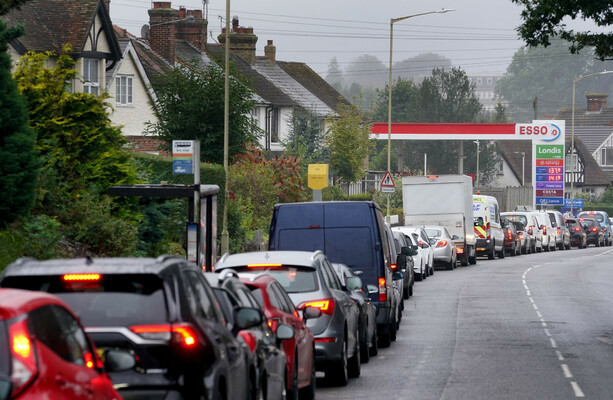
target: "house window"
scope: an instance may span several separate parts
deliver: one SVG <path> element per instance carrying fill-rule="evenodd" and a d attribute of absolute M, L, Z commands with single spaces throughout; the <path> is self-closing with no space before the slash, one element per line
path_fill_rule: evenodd
<path fill-rule="evenodd" d="M 86 93 L 98 95 L 100 83 L 99 82 L 99 60 L 95 59 L 90 59 L 84 58 L 83 61 L 84 93 Z"/>
<path fill-rule="evenodd" d="M 580 166 L 578 158 L 578 153 L 577 155 L 576 153 L 572 155 L 573 156 L 574 166 L 573 164 L 571 169 L 571 165 L 571 154 L 566 154 L 565 161 L 565 169 L 568 171 L 580 172 Z"/>
<path fill-rule="evenodd" d="M 266 128 L 267 132 L 268 140 L 269 143 L 279 143 L 280 140 L 279 135 L 279 108 L 268 108 L 267 111 L 267 124 Z"/>
<path fill-rule="evenodd" d="M 612 166 L 613 164 L 613 148 L 609 147 L 610 148 L 602 148 L 601 151 L 601 160 L 600 165 L 607 166 Z"/>
<path fill-rule="evenodd" d="M 482 78 L 477 78 L 477 84 L 481 84 L 482 82 Z"/>
<path fill-rule="evenodd" d="M 487 84 L 490 85 L 492 84 L 492 78 L 487 78 Z"/>
<path fill-rule="evenodd" d="M 122 105 L 133 105 L 133 76 L 117 76 L 116 79 L 116 103 Z"/>

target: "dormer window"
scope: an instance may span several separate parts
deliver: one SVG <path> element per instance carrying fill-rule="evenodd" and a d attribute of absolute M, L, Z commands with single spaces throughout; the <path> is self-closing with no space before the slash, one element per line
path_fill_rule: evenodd
<path fill-rule="evenodd" d="M 95 59 L 91 59 L 83 58 L 83 76 L 84 80 L 83 87 L 84 87 L 83 91 L 86 93 L 98 95 L 100 94 L 99 71 L 99 60 Z"/>
<path fill-rule="evenodd" d="M 601 148 L 601 156 L 600 165 L 603 166 L 609 166 L 613 165 L 613 148 L 609 147 L 605 148 Z"/>
<path fill-rule="evenodd" d="M 131 76 L 124 75 L 116 77 L 116 103 L 119 105 L 133 105 L 133 77 Z"/>

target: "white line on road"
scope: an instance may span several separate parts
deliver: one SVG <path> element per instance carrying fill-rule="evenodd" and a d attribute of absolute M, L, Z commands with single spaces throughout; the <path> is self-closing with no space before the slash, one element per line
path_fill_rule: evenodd
<path fill-rule="evenodd" d="M 535 304 L 533 304 L 533 308 L 536 310 L 538 310 L 538 306 Z"/>
<path fill-rule="evenodd" d="M 576 397 L 585 397 L 584 393 L 582 391 L 577 382 L 572 381 L 571 384 L 572 387 Z"/>
<path fill-rule="evenodd" d="M 555 351 L 559 361 L 564 361 L 564 358 L 562 354 L 559 350 L 557 350 Z"/>
<path fill-rule="evenodd" d="M 565 377 L 567 378 L 571 378 L 573 377 L 567 364 L 561 364 L 561 367 L 563 371 Z"/>
<path fill-rule="evenodd" d="M 551 337 L 552 336 L 548 329 L 544 329 L 545 332 L 547 336 Z"/>
<path fill-rule="evenodd" d="M 531 297 L 529 297 L 529 299 L 531 303 L 535 303 L 534 299 Z"/>
<path fill-rule="evenodd" d="M 542 314 L 538 311 L 536 313 L 538 317 L 542 319 L 543 318 Z"/>
<path fill-rule="evenodd" d="M 557 344 L 553 338 L 550 338 L 551 346 L 553 348 L 557 348 Z"/>

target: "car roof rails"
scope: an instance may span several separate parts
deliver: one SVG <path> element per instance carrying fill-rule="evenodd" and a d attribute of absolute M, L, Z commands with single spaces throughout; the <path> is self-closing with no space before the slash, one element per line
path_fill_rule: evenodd
<path fill-rule="evenodd" d="M 515 211 L 534 211 L 533 207 L 528 205 L 516 205 L 514 212 Z"/>

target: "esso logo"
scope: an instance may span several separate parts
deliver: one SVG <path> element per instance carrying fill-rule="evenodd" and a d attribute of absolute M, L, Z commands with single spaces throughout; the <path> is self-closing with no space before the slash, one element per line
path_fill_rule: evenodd
<path fill-rule="evenodd" d="M 516 133 L 522 136 L 532 136 L 544 141 L 551 141 L 555 140 L 560 137 L 561 130 L 557 125 L 550 123 L 544 124 L 518 124 Z"/>

